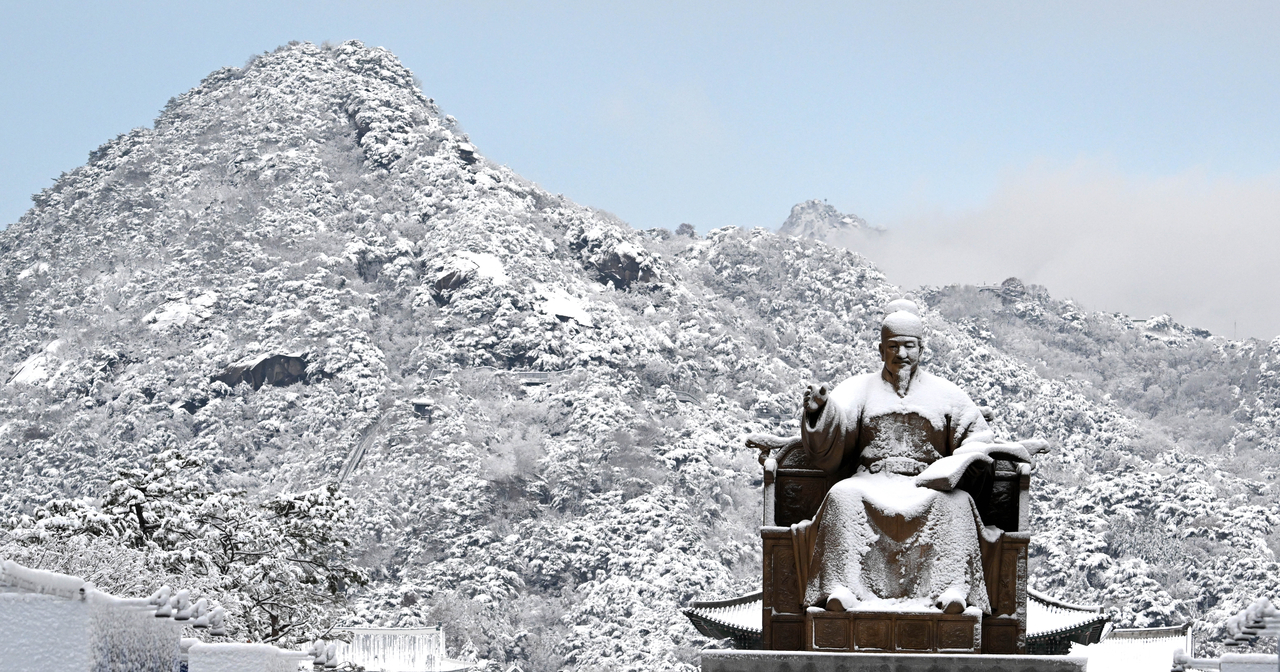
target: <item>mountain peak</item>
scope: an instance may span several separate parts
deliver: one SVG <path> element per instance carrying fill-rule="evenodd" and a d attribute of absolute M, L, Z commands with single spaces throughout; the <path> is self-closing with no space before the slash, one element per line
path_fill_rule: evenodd
<path fill-rule="evenodd" d="M 853 233 L 883 233 L 883 229 L 869 224 L 863 219 L 855 215 L 844 214 L 823 200 L 814 199 L 794 205 L 787 219 L 779 230 L 779 234 L 809 239 L 830 242 L 835 238 L 841 238 Z"/>

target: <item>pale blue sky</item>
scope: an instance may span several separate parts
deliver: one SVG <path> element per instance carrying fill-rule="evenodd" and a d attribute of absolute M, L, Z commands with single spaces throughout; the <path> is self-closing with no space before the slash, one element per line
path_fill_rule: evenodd
<path fill-rule="evenodd" d="M 1224 224 L 1202 218 L 1223 209 L 1215 197 L 1258 201 L 1228 224 L 1233 236 L 1280 228 L 1280 38 L 1280 2 L 1205 2 L 743 3 L 448 3 L 404 2 L 35 3 L 4 0 L 2 25 L 0 224 L 12 223 L 28 208 L 30 195 L 86 160 L 89 151 L 120 132 L 150 124 L 165 102 L 211 72 L 287 42 L 357 39 L 395 52 L 445 111 L 457 117 L 481 151 L 552 191 L 612 212 L 640 228 L 691 223 L 701 230 L 727 225 L 777 227 L 795 202 L 818 197 L 914 241 L 1019 230 L 1034 248 L 1036 226 L 1065 226 L 1063 202 L 1094 223 L 1104 243 L 1114 227 L 1136 226 L 1131 256 L 1144 254 L 1144 233 L 1196 240 L 1196 229 Z M 1015 273 L 1099 309 L 1172 314 L 1177 319 L 1231 336 L 1231 323 L 1271 316 L 1239 331 L 1268 339 L 1280 332 L 1280 312 L 1264 294 L 1230 307 L 1220 293 L 1187 303 L 1184 290 L 1158 300 L 1136 278 L 1089 266 L 1088 238 L 1082 258 L 1043 261 L 1043 251 L 1017 250 L 953 265 L 930 263 L 950 281 L 996 281 Z M 1274 272 L 1196 243 L 1213 272 L 1269 289 L 1280 284 Z M 899 283 L 940 282 L 923 270 L 886 251 L 885 268 Z M 1100 188 L 1115 197 L 1112 206 L 1091 206 Z M 1169 265 L 1155 259 L 1141 280 Z"/>

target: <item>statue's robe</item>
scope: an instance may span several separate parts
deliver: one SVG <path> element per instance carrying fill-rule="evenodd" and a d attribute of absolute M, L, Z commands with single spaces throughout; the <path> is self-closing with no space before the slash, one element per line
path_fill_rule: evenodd
<path fill-rule="evenodd" d="M 943 595 L 963 597 L 969 606 L 991 611 L 984 581 L 980 541 L 985 529 L 971 496 L 963 490 L 941 491 L 915 485 L 915 475 L 967 442 L 991 442 L 994 437 L 981 412 L 964 391 L 948 381 L 917 369 L 903 398 L 879 372 L 850 378 L 831 391 L 825 409 L 815 418 L 806 413 L 802 421 L 802 443 L 813 463 L 829 473 L 857 464 L 855 474 L 834 484 L 812 520 L 793 525 L 798 564 L 805 589 L 805 604 L 821 606 L 837 587 L 844 586 L 859 600 L 901 599 L 932 606 Z"/>

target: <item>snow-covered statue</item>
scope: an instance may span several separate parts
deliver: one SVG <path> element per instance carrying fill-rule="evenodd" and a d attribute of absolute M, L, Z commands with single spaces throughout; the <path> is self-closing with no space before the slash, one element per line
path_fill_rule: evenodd
<path fill-rule="evenodd" d="M 937 609 L 952 615 L 972 607 L 991 614 L 983 572 L 982 544 L 994 543 L 1001 531 L 985 525 L 969 492 L 982 481 L 995 453 L 1007 460 L 1030 461 L 1030 454 L 1048 449 L 1043 440 L 998 444 L 981 410 L 960 387 L 919 368 L 925 332 L 915 303 L 901 298 L 889 304 L 882 326 L 880 352 L 884 367 L 878 372 L 851 377 L 833 388 L 811 384 L 804 395 L 800 440 L 809 462 L 829 474 L 852 470 L 852 475 L 833 484 L 813 518 L 791 525 L 803 604 L 833 611 L 894 608 Z"/>

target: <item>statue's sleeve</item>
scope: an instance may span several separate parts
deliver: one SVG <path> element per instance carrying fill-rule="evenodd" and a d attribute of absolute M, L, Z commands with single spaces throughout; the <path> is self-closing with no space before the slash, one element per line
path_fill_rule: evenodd
<path fill-rule="evenodd" d="M 951 452 L 968 442 L 975 442 L 990 443 L 995 441 L 995 435 L 983 416 L 980 408 L 966 395 L 961 392 L 963 396 L 962 403 L 953 411 L 952 422 Z"/>
<path fill-rule="evenodd" d="M 857 450 L 856 443 L 859 431 L 858 424 L 863 404 L 860 399 L 849 399 L 839 398 L 834 394 L 820 414 L 816 418 L 808 416 L 805 410 L 801 409 L 801 435 L 802 443 L 813 465 L 828 473 L 835 472 L 839 467 L 847 451 Z"/>

